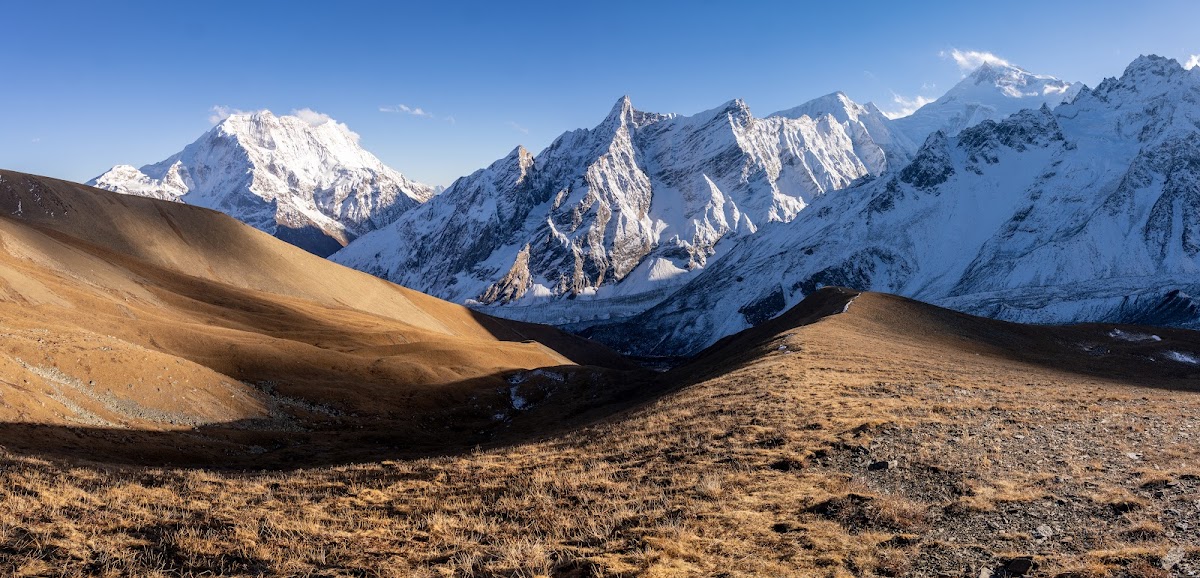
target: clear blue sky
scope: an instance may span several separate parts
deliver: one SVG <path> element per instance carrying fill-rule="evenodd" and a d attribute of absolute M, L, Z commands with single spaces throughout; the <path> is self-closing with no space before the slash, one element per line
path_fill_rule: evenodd
<path fill-rule="evenodd" d="M 83 181 L 120 162 L 140 166 L 172 155 L 209 128 L 212 106 L 283 113 L 306 107 L 331 115 L 361 134 L 363 145 L 393 167 L 420 181 L 441 185 L 493 161 L 520 143 L 537 152 L 566 130 L 596 125 L 620 96 L 628 93 L 638 109 L 691 114 L 740 97 L 760 116 L 836 90 L 895 111 L 894 95 L 936 97 L 962 77 L 958 66 L 943 54 L 953 49 L 991 52 L 1027 69 L 1089 84 L 1119 73 L 1139 53 L 1156 53 L 1183 61 L 1200 50 L 1200 3 L 1193 0 L 1126 2 L 836 2 L 718 3 L 609 0 L 605 2 L 338 2 L 52 2 L 8 2 L 0 44 L 4 88 L 0 95 L 0 167 Z M 431 117 L 379 110 L 400 105 L 422 109 Z"/>

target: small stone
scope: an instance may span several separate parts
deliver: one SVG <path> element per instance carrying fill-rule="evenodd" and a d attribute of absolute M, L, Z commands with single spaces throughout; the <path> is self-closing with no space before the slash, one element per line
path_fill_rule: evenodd
<path fill-rule="evenodd" d="M 1051 538 L 1054 534 L 1053 529 L 1048 525 L 1043 524 L 1037 527 L 1033 533 L 1034 537 L 1040 540 L 1045 540 Z"/>
<path fill-rule="evenodd" d="M 1129 459 L 1134 460 L 1139 460 L 1142 456 L 1142 454 L 1134 452 L 1130 452 L 1125 454 Z"/>
<path fill-rule="evenodd" d="M 1169 571 L 1171 570 L 1183 560 L 1185 556 L 1185 551 L 1182 547 L 1176 546 L 1169 550 L 1167 554 L 1162 559 L 1160 565 L 1162 569 Z"/>
<path fill-rule="evenodd" d="M 876 471 L 894 469 L 898 467 L 898 461 L 894 460 L 888 461 L 878 461 L 870 463 L 867 467 L 868 471 Z"/>

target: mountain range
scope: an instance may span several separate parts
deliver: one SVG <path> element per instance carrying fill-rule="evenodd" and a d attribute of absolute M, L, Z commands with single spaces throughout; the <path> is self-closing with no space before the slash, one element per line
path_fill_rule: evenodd
<path fill-rule="evenodd" d="M 1197 327 L 1200 319 L 1200 223 L 1200 73 L 1163 58 L 1145 56 L 1133 62 L 1120 77 L 1107 79 L 1094 89 L 1085 89 L 1069 104 L 1019 112 L 1000 122 L 987 120 L 952 137 L 939 131 L 929 138 L 911 163 L 894 173 L 821 198 L 789 225 L 764 229 L 752 242 L 738 243 L 724 259 L 656 307 L 632 319 L 593 329 L 594 336 L 636 351 L 666 353 L 693 351 L 727 334 L 770 318 L 825 284 L 884 290 L 994 318 L 1035 323 L 1118 322 Z"/>
<path fill-rule="evenodd" d="M 1047 102 L 1057 104 L 1078 86 L 1010 66 L 988 65 L 977 70 L 940 99 L 900 122 L 891 120 L 873 104 L 859 105 L 840 92 L 758 119 L 740 99 L 688 117 L 637 111 L 627 97 L 619 100 L 602 123 L 593 129 L 567 132 L 536 157 L 519 148 L 487 168 L 456 181 L 444 194 L 332 256 L 335 261 L 456 302 L 467 303 L 503 316 L 576 327 L 636 314 L 658 303 L 695 278 L 738 239 L 752 237 L 765 224 L 791 221 L 819 196 L 905 166 L 926 136 L 913 137 L 914 127 L 936 126 L 950 133 L 983 120 Z"/>
<path fill-rule="evenodd" d="M 906 117 L 891 119 L 871 103 L 862 105 L 837 92 L 760 119 L 740 99 L 692 116 L 641 112 L 623 97 L 597 127 L 566 132 L 536 156 L 520 146 L 490 166 L 458 180 L 441 194 L 412 194 L 403 209 L 370 220 L 331 260 L 494 315 L 555 325 L 586 334 L 630 352 L 660 355 L 690 354 L 730 333 L 769 319 L 825 284 L 888 291 L 996 318 L 1033 322 L 1116 321 L 1197 326 L 1197 218 L 1197 71 L 1154 56 L 1136 59 L 1119 78 L 1107 79 L 1094 89 L 995 62 L 978 68 L 940 98 Z M 154 193 L 125 185 L 126 192 Z"/>

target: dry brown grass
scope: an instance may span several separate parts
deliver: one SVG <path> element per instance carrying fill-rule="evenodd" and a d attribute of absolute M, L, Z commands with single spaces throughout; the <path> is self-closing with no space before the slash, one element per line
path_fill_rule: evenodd
<path fill-rule="evenodd" d="M 30 225 L 0 216 L 3 343 L 0 450 L 0 576 L 834 576 L 977 575 L 1014 557 L 1034 555 L 1041 575 L 1156 576 L 1173 559 L 1176 572 L 1200 571 L 1200 474 L 1197 371 L 1153 359 L 1153 347 L 1200 351 L 1196 333 L 1163 330 L 1161 345 L 1110 343 L 1103 358 L 1085 354 L 1078 344 L 1109 340 L 1106 327 L 1036 328 L 982 321 L 895 298 L 865 293 L 840 315 L 849 293 L 827 290 L 814 302 L 728 341 L 653 383 L 628 382 L 621 373 L 572 373 L 565 382 L 521 385 L 540 407 L 526 412 L 510 406 L 506 371 L 607 355 L 549 330 L 490 321 L 458 308 L 319 263 L 236 226 L 189 209 L 130 199 L 96 200 L 71 216 L 103 214 L 117 226 L 71 239 L 61 211 Z M 195 428 L 161 412 L 144 419 L 108 396 L 124 395 L 160 412 L 189 410 L 200 423 L 270 416 L 272 403 L 342 401 L 345 416 L 316 425 L 322 408 L 292 406 L 279 421 L 232 432 Z M 227 459 L 284 469 L 273 471 L 120 466 L 98 459 L 112 452 L 145 453 L 140 462 L 168 459 L 200 446 L 212 464 Z M 236 251 L 259 256 L 250 264 L 215 251 L 208 225 L 219 227 Z M 78 428 L 81 415 L 117 424 L 107 428 Z M 128 246 L 138 235 L 154 237 L 155 246 Z M 205 279 L 189 279 L 177 269 L 207 270 Z M 332 279 L 295 274 L 297 268 L 329 273 Z M 288 282 L 268 295 L 273 275 Z M 50 182 L 47 195 L 71 188 Z"/>
<path fill-rule="evenodd" d="M 1183 472 L 1198 471 L 1190 433 L 1200 402 L 1193 393 L 1141 387 L 984 353 L 972 341 L 946 344 L 933 336 L 907 339 L 877 321 L 894 303 L 868 294 L 855 302 L 849 314 L 780 333 L 759 344 L 760 356 L 605 422 L 549 439 L 449 456 L 268 473 L 75 465 L 8 455 L 0 473 L 0 573 L 84 575 L 535 576 L 647 575 L 899 576 L 975 572 L 1017 555 L 1035 555 L 1045 576 L 1150 576 L 1177 543 L 1189 548 L 1181 565 L 1196 567 L 1196 535 L 1175 529 L 1169 509 L 1195 521 L 1200 483 Z M 894 468 L 869 470 L 875 461 L 896 462 Z M 799 354 L 775 353 L 779 339 Z M 1041 524 L 1052 528 L 1049 538 L 1038 535 Z"/>

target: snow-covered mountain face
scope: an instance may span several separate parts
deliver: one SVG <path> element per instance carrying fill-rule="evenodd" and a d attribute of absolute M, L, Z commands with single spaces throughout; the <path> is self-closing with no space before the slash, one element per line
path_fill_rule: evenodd
<path fill-rule="evenodd" d="M 336 261 L 455 302 L 465 302 L 504 316 L 564 325 L 642 312 L 698 273 L 736 239 L 751 236 L 764 224 L 790 222 L 815 198 L 906 162 L 912 146 L 887 131 L 884 117 L 873 107 L 862 107 L 842 97 L 766 118 L 756 118 L 742 101 L 734 101 L 689 117 L 641 112 L 623 97 L 598 127 L 566 133 L 535 157 L 520 147 L 489 167 L 458 180 L 442 194 L 388 226 L 363 237 L 331 257 Z"/>
<path fill-rule="evenodd" d="M 791 109 L 777 112 L 769 116 L 797 119 L 806 116 L 813 119 L 820 119 L 830 115 L 835 123 L 839 123 L 850 137 L 856 154 L 873 175 L 883 174 L 889 167 L 899 167 L 908 161 L 924 139 L 924 134 L 915 142 L 907 135 L 895 130 L 892 121 L 872 103 L 861 105 L 848 98 L 844 93 L 835 92 Z"/>
<path fill-rule="evenodd" d="M 390 222 L 434 195 L 434 189 L 407 179 L 358 145 L 358 136 L 342 124 L 319 114 L 277 116 L 267 111 L 231 115 L 180 152 L 163 161 L 140 169 L 120 164 L 87 184 L 121 193 L 171 200 L 218 210 L 291 243 L 325 257 L 353 239 Z"/>
<path fill-rule="evenodd" d="M 1070 104 L 1020 112 L 1000 122 L 987 120 L 952 137 L 935 132 L 908 166 L 863 184 L 819 197 L 793 222 L 765 227 L 752 239 L 742 239 L 717 262 L 657 306 L 626 322 L 593 328 L 591 335 L 625 349 L 646 354 L 692 353 L 726 335 L 776 315 L 825 284 L 896 293 L 982 315 L 1024 322 L 1138 322 L 1200 328 L 1200 269 L 1200 69 L 1186 70 L 1175 61 L 1153 56 L 1136 59 L 1119 78 L 1107 79 L 1094 89 L 1083 89 Z"/>
<path fill-rule="evenodd" d="M 1012 65 L 1000 63 L 984 63 L 937 100 L 922 107 L 910 115 L 892 120 L 892 131 L 903 135 L 919 145 L 929 135 L 941 131 L 948 136 L 954 136 L 963 130 L 987 120 L 1000 120 L 1023 109 L 1038 109 L 1044 104 L 1053 108 L 1065 102 L 1070 102 L 1082 88 L 1082 83 L 1069 83 L 1050 76 L 1034 74 Z"/>

